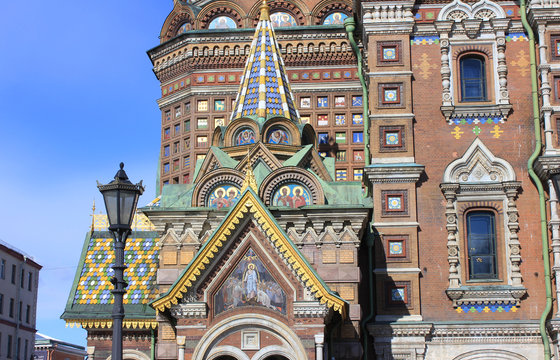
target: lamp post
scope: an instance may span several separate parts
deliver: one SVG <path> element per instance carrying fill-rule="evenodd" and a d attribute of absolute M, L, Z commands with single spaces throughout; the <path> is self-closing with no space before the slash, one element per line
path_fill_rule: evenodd
<path fill-rule="evenodd" d="M 141 181 L 137 184 L 131 184 L 123 168 L 125 164 L 121 162 L 119 171 L 116 174 L 113 181 L 105 185 L 98 183 L 98 188 L 103 196 L 109 222 L 109 230 L 112 234 L 114 238 L 115 256 L 115 261 L 112 267 L 114 271 L 114 275 L 110 282 L 115 286 L 112 291 L 114 302 L 112 315 L 113 323 L 112 354 L 112 360 L 122 360 L 123 355 L 122 342 L 122 327 L 124 315 L 123 296 L 126 292 L 127 283 L 123 279 L 124 271 L 126 267 L 124 264 L 124 252 L 126 240 L 131 231 L 131 225 L 136 208 L 138 199 L 143 192 L 144 188 Z"/>

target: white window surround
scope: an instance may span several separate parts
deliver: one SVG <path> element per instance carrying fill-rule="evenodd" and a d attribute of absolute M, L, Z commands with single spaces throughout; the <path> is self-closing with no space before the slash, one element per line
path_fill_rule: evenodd
<path fill-rule="evenodd" d="M 521 183 L 516 180 L 516 176 L 512 166 L 505 160 L 495 157 L 479 138 L 476 138 L 462 157 L 450 163 L 444 173 L 443 182 L 440 186 L 446 200 L 447 240 L 449 271 L 449 285 L 446 293 L 456 307 L 465 304 L 478 304 L 505 303 L 518 305 L 521 297 L 527 292 L 522 283 L 522 277 L 519 266 L 521 262 L 520 243 L 518 239 L 519 224 L 516 202 Z M 498 203 L 503 210 L 503 221 L 499 232 L 503 238 L 497 239 L 497 245 L 505 256 L 505 263 L 500 274 L 502 282 L 498 284 L 491 282 L 485 284 L 469 285 L 463 273 L 466 269 L 464 249 L 465 245 L 464 235 L 459 232 L 460 213 L 459 204 L 467 202 L 474 203 L 478 201 L 482 201 Z M 495 225 L 500 227 L 500 222 Z"/>
<path fill-rule="evenodd" d="M 448 122 L 456 118 L 474 117 L 472 118 L 487 117 L 506 119 L 512 107 L 510 103 L 507 87 L 507 67 L 505 53 L 506 42 L 505 34 L 509 27 L 510 21 L 503 10 L 499 5 L 488 0 L 482 0 L 473 5 L 467 4 L 459 0 L 455 0 L 440 10 L 435 26 L 440 38 L 442 86 L 442 103 L 441 110 Z M 492 48 L 492 54 L 488 54 L 487 65 L 492 72 L 492 77 L 487 79 L 487 91 L 488 97 L 492 94 L 493 101 L 462 104 L 456 96 L 453 84 L 459 81 L 455 59 L 461 54 L 456 53 L 462 49 L 477 51 L 481 44 Z"/>

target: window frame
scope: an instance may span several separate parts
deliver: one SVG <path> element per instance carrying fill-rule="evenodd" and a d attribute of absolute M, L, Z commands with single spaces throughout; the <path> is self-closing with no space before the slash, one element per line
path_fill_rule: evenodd
<path fill-rule="evenodd" d="M 464 234 L 466 263 L 466 268 L 465 281 L 470 283 L 475 282 L 500 281 L 500 265 L 498 241 L 497 220 L 499 220 L 499 216 L 494 209 L 488 208 L 472 208 L 465 212 L 463 216 L 464 218 Z M 473 275 L 473 258 L 475 255 L 471 254 L 472 249 L 471 240 L 470 219 L 474 214 L 479 215 L 488 214 L 486 215 L 491 215 L 492 228 L 493 232 L 490 239 L 492 249 L 490 254 L 476 254 L 482 256 L 492 256 L 493 260 L 494 274 L 487 274 Z"/>
<path fill-rule="evenodd" d="M 489 102 L 489 89 L 488 58 L 484 54 L 476 52 L 466 52 L 457 57 L 458 75 L 459 81 L 458 81 L 459 103 L 472 103 Z M 482 91 L 481 96 L 473 98 L 467 98 L 465 95 L 465 81 L 474 79 L 466 79 L 464 72 L 464 65 L 465 61 L 470 59 L 480 61 L 482 69 L 480 68 L 481 78 L 476 78 Z"/>

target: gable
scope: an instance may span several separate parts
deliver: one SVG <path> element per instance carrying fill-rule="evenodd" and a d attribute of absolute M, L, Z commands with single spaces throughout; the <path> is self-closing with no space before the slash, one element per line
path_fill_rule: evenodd
<path fill-rule="evenodd" d="M 238 202 L 230 211 L 222 223 L 195 256 L 176 281 L 166 293 L 150 304 L 159 311 L 165 311 L 165 309 L 177 304 L 195 285 L 197 281 L 213 267 L 228 244 L 234 241 L 236 233 L 250 218 L 258 225 L 274 249 L 282 258 L 302 284 L 321 303 L 331 307 L 336 311 L 343 312 L 346 304 L 344 300 L 332 292 L 310 265 L 285 233 L 278 225 L 271 214 L 262 203 L 252 189 L 248 188 L 241 196 Z"/>

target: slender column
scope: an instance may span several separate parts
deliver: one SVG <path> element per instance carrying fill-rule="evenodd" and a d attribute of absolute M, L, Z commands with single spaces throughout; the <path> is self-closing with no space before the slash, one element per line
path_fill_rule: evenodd
<path fill-rule="evenodd" d="M 186 337 L 184 336 L 177 336 L 176 341 L 177 341 L 178 349 L 178 360 L 184 360 L 185 356 Z"/>
<path fill-rule="evenodd" d="M 123 349 L 122 342 L 122 328 L 124 316 L 123 297 L 126 292 L 126 288 L 128 284 L 124 281 L 124 271 L 127 267 L 124 263 L 124 254 L 125 242 L 129 232 L 118 231 L 113 233 L 115 241 L 114 243 L 115 251 L 115 261 L 112 267 L 114 271 L 114 275 L 111 281 L 114 286 L 114 290 L 112 290 L 114 303 L 112 315 L 113 322 L 112 355 L 112 360 L 122 360 Z"/>
<path fill-rule="evenodd" d="M 551 180 L 548 180 L 548 185 L 550 197 L 549 199 L 550 213 L 550 219 L 549 224 L 552 234 L 552 242 L 551 246 L 553 255 L 553 262 L 552 269 L 556 282 L 556 300 L 560 299 L 560 251 L 560 220 L 558 212 L 558 202 L 559 200 Z M 560 317 L 560 306 L 558 306 L 555 317 Z"/>
<path fill-rule="evenodd" d="M 323 356 L 324 338 L 324 334 L 316 334 L 315 336 L 316 356 L 316 360 L 323 360 Z"/>
<path fill-rule="evenodd" d="M 549 78 L 550 66 L 547 60 L 547 51 L 548 47 L 545 35 L 546 26 L 540 24 L 538 28 L 539 36 L 539 61 L 538 68 L 540 72 L 541 82 L 540 91 L 542 95 L 542 105 L 541 109 L 543 118 L 544 128 L 544 136 L 545 154 L 555 153 L 553 138 L 553 130 L 551 120 L 552 108 L 550 102 L 551 86 L 549 82 Z"/>

